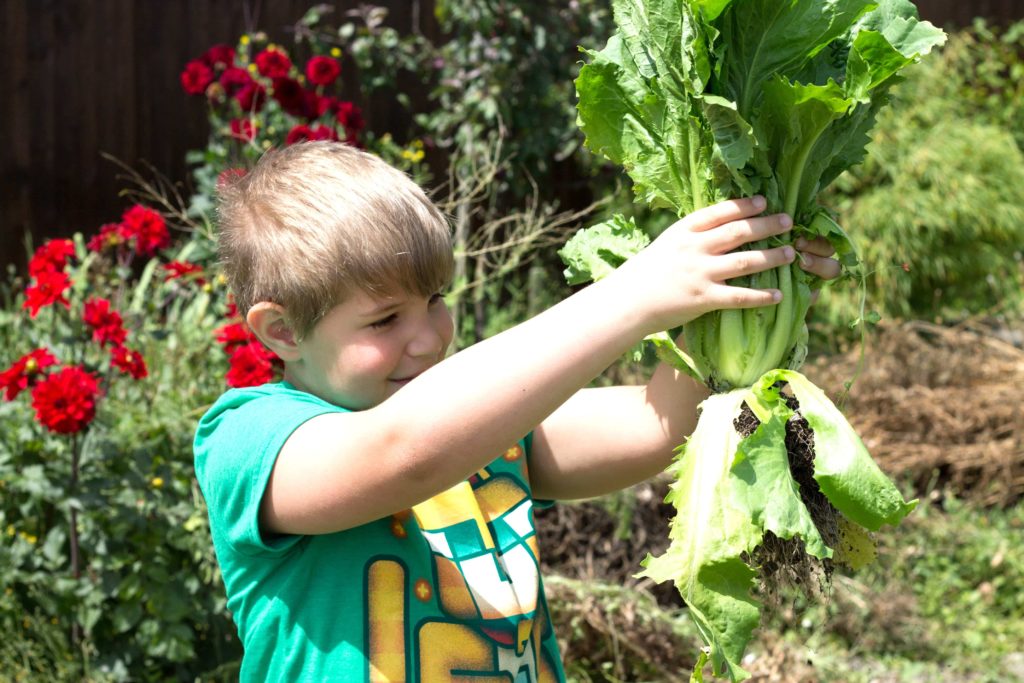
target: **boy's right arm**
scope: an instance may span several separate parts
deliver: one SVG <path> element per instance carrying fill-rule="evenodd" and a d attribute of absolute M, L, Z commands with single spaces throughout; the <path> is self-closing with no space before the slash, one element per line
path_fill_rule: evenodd
<path fill-rule="evenodd" d="M 778 266 L 788 260 L 782 249 L 733 252 L 738 246 L 789 230 L 774 216 L 758 216 L 765 206 L 750 199 L 725 202 L 697 211 L 667 230 L 651 245 L 603 280 L 580 291 L 532 319 L 450 357 L 425 372 L 376 407 L 361 412 L 325 414 L 305 422 L 288 439 L 279 454 L 261 504 L 261 529 L 294 535 L 337 532 L 407 509 L 468 477 L 533 428 L 646 334 L 680 325 L 712 309 L 762 306 L 777 302 L 778 291 L 739 288 L 724 284 L 728 279 Z"/>

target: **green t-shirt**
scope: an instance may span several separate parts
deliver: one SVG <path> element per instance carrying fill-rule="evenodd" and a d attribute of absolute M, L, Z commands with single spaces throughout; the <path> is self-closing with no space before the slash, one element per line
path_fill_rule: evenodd
<path fill-rule="evenodd" d="M 527 467 L 530 437 L 526 437 L 467 480 L 407 511 L 335 534 L 264 538 L 257 523 L 260 502 L 280 448 L 297 427 L 317 415 L 345 410 L 282 382 L 226 392 L 201 419 L 194 443 L 196 475 L 208 505 L 214 547 L 226 585 L 228 600 L 245 651 L 241 669 L 242 681 L 400 681 L 430 683 L 457 680 L 525 683 L 565 681 L 541 583 Z"/>

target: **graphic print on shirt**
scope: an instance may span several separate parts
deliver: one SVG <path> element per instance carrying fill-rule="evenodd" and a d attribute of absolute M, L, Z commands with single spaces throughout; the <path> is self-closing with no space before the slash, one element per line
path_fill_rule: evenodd
<path fill-rule="evenodd" d="M 515 477 L 502 473 L 492 474 L 486 467 L 472 478 L 413 508 L 416 525 L 430 548 L 434 571 L 433 582 L 409 577 L 401 563 L 381 558 L 369 565 L 367 577 L 370 681 L 450 681 L 462 676 L 475 682 L 541 683 L 556 682 L 555 667 L 540 645 L 551 632 L 544 609 L 538 610 L 539 569 L 537 541 L 532 519 L 532 501 L 528 492 Z M 429 618 L 413 626 L 412 659 L 406 657 L 410 599 L 425 602 L 433 598 L 449 618 Z M 504 455 L 507 461 L 526 460 L 518 445 Z M 401 539 L 404 529 L 401 516 L 393 521 L 392 532 Z M 406 661 L 412 661 L 416 672 L 405 671 Z"/>

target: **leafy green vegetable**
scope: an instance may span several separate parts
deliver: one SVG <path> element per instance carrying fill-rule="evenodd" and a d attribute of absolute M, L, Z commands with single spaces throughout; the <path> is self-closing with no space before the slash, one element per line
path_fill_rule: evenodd
<path fill-rule="evenodd" d="M 601 51 L 591 51 L 577 81 L 579 121 L 589 148 L 626 167 L 639 200 L 685 215 L 710 203 L 737 196 L 765 195 L 769 212 L 786 211 L 797 222 L 792 237 L 821 235 L 829 239 L 851 268 L 857 259 L 848 237 L 816 203 L 817 192 L 864 157 L 868 133 L 900 71 L 944 40 L 943 32 L 917 19 L 914 6 L 905 0 L 874 3 L 863 0 L 800 1 L 788 0 L 613 0 L 613 11 L 619 30 Z M 799 366 L 805 353 L 803 324 L 814 278 L 795 265 L 742 279 L 734 284 L 782 289 L 785 301 L 776 311 L 712 312 L 688 325 L 687 342 L 697 359 L 712 369 L 708 384 L 719 390 L 747 386 L 768 369 Z M 586 278 L 580 271 L 572 281 Z"/>
<path fill-rule="evenodd" d="M 846 233 L 816 201 L 821 190 L 864 157 L 870 131 L 900 71 L 943 42 L 946 34 L 918 18 L 913 3 L 903 0 L 611 0 L 617 31 L 601 51 L 590 51 L 577 81 L 579 122 L 589 148 L 626 168 L 638 200 L 683 216 L 711 203 L 737 196 L 765 195 L 769 211 L 790 213 L 796 225 L 788 239 L 825 236 L 848 271 L 859 269 L 858 257 Z M 769 532 L 782 539 L 799 539 L 810 556 L 829 559 L 833 553 L 816 527 L 791 473 L 784 434 L 792 413 L 778 386 L 788 382 L 815 437 L 815 479 L 822 493 L 843 516 L 851 537 L 868 539 L 863 530 L 897 523 L 912 509 L 872 460 L 852 428 L 825 395 L 797 372 L 806 355 L 806 316 L 815 279 L 795 264 L 731 281 L 733 285 L 781 289 L 784 300 L 777 306 L 710 312 L 684 326 L 688 356 L 665 333 L 649 337 L 662 359 L 702 380 L 717 393 L 704 402 L 698 425 L 671 468 L 675 481 L 669 499 L 677 508 L 668 552 L 645 562 L 647 577 L 675 581 L 708 648 L 703 658 L 735 681 L 748 677 L 738 664 L 760 613 L 751 593 L 755 573 L 744 561 Z M 571 284 L 602 277 L 647 245 L 646 235 L 633 222 L 620 217 L 578 233 L 561 252 Z M 743 439 L 732 423 L 746 403 L 761 422 L 753 433 Z M 747 247 L 759 249 L 784 241 L 774 238 Z"/>

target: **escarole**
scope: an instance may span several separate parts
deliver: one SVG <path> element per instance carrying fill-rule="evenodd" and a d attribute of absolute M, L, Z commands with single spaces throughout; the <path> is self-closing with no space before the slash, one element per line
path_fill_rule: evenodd
<path fill-rule="evenodd" d="M 804 238 L 826 237 L 849 273 L 860 267 L 850 238 L 816 199 L 820 191 L 863 158 L 873 124 L 900 72 L 945 40 L 944 32 L 918 19 L 914 4 L 901 0 L 611 0 L 617 30 L 602 50 L 590 52 L 577 80 L 578 118 L 589 149 L 626 168 L 638 201 L 683 215 L 723 199 L 763 194 L 768 212 L 788 212 L 796 223 L 790 235 L 749 245 L 758 249 Z M 810 556 L 836 559 L 837 546 L 863 547 L 866 531 L 897 522 L 913 508 L 875 465 L 857 435 L 826 396 L 797 371 L 806 357 L 806 316 L 815 279 L 795 263 L 729 282 L 740 286 L 781 289 L 784 298 L 778 306 L 710 312 L 684 326 L 686 353 L 665 333 L 650 336 L 659 357 L 699 379 L 715 392 L 702 406 L 699 424 L 671 467 L 675 480 L 670 498 L 679 512 L 671 528 L 672 545 L 663 556 L 646 560 L 645 576 L 676 583 L 704 640 L 714 672 L 738 680 L 748 677 L 738 664 L 760 614 L 752 593 L 754 573 L 747 561 L 769 531 L 780 539 L 799 539 Z M 632 220 L 619 216 L 579 232 L 560 250 L 573 284 L 601 278 L 647 245 L 648 238 Z M 802 497 L 801 484 L 792 478 L 785 440 L 786 426 L 795 414 L 779 387 L 787 384 L 813 436 L 814 482 L 840 516 L 839 532 L 823 538 Z M 758 418 L 754 432 L 742 435 L 733 424 L 745 406 Z"/>

